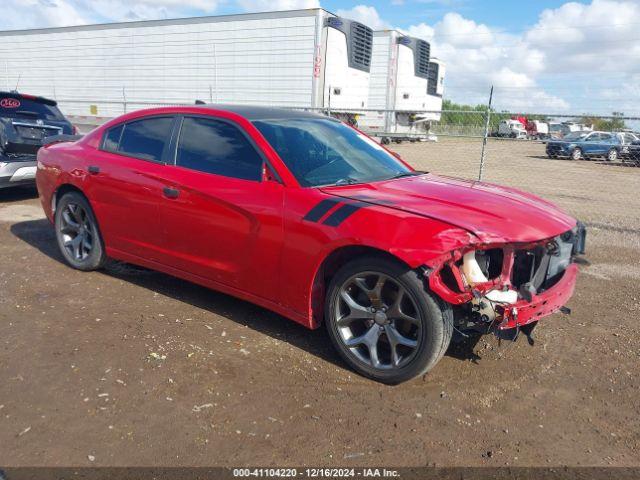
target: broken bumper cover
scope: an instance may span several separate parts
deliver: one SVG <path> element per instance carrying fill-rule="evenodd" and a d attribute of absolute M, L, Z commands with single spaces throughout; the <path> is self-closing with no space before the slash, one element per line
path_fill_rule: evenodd
<path fill-rule="evenodd" d="M 576 282 L 578 270 L 577 264 L 573 263 L 567 267 L 561 279 L 551 288 L 539 294 L 533 295 L 531 301 L 521 300 L 511 305 L 504 307 L 501 323 L 497 327 L 501 330 L 523 326 L 539 320 L 554 313 L 564 306 L 573 294 Z"/>
<path fill-rule="evenodd" d="M 586 227 L 579 221 L 574 228 L 552 238 L 526 244 L 507 244 L 491 246 L 484 250 L 451 251 L 450 257 L 430 270 L 424 270 L 430 289 L 457 310 L 457 329 L 485 332 L 515 329 L 531 324 L 561 309 L 574 293 L 578 267 L 574 262 L 575 256 L 585 253 Z"/>
<path fill-rule="evenodd" d="M 36 166 L 37 164 L 35 156 L 26 156 L 18 158 L 12 157 L 6 157 L 0 154 L 0 188 L 35 183 Z"/>

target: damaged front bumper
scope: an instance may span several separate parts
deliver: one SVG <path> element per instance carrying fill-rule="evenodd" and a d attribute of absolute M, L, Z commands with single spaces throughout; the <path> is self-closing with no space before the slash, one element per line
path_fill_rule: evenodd
<path fill-rule="evenodd" d="M 488 245 L 449 253 L 448 258 L 426 272 L 430 290 L 454 307 L 456 329 L 485 333 L 503 331 L 535 324 L 540 319 L 562 309 L 574 292 L 578 269 L 573 259 L 585 252 L 586 230 L 583 224 L 578 222 L 575 228 L 555 237 L 525 244 Z"/>

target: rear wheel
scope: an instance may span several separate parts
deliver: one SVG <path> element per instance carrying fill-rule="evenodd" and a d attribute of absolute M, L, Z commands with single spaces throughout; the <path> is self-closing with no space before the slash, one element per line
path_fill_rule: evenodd
<path fill-rule="evenodd" d="M 62 197 L 57 204 L 55 216 L 55 228 L 57 241 L 62 254 L 69 265 L 79 270 L 88 271 L 102 268 L 106 259 L 103 242 L 94 213 L 85 197 L 77 192 L 69 192 Z"/>
<path fill-rule="evenodd" d="M 424 284 L 416 272 L 390 260 L 369 257 L 348 263 L 337 272 L 328 288 L 325 306 L 325 323 L 333 344 L 346 362 L 356 371 L 368 377 L 384 383 L 396 384 L 427 372 L 442 358 L 450 342 L 453 329 L 453 315 L 450 307 L 425 290 Z"/>
<path fill-rule="evenodd" d="M 579 160 L 583 158 L 582 152 L 580 148 L 576 148 L 572 151 L 571 155 L 571 159 L 574 160 Z"/>
<path fill-rule="evenodd" d="M 618 151 L 614 148 L 613 148 L 609 150 L 606 157 L 607 161 L 614 162 L 618 160 Z"/>

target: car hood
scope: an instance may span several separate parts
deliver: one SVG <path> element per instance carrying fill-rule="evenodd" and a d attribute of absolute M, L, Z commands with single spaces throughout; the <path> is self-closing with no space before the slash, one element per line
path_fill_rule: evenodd
<path fill-rule="evenodd" d="M 569 216 L 553 204 L 533 195 L 518 190 L 487 183 L 464 180 L 430 174 L 416 176 L 367 184 L 333 187 L 326 187 L 321 189 L 326 193 L 340 197 L 379 205 L 442 221 L 464 229 L 474 234 L 483 242 L 491 243 L 528 242 L 554 237 L 576 226 L 576 220 Z"/>

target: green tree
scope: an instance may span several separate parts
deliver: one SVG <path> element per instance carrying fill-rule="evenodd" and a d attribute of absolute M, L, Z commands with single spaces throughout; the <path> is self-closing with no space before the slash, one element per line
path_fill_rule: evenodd
<path fill-rule="evenodd" d="M 621 112 L 613 112 L 611 118 L 600 118 L 590 115 L 585 115 L 575 121 L 587 125 L 593 125 L 594 130 L 605 131 L 620 131 L 628 128 L 623 117 L 625 115 Z"/>

